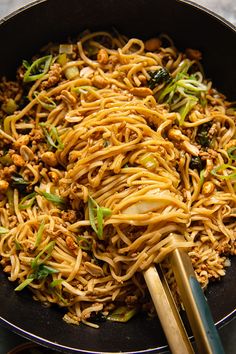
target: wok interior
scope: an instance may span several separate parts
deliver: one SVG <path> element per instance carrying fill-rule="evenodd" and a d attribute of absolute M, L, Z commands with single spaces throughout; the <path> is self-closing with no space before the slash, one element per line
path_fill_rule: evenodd
<path fill-rule="evenodd" d="M 160 33 L 167 33 L 173 38 L 176 45 L 179 49 L 187 47 L 197 48 L 203 52 L 203 65 L 206 72 L 206 76 L 212 79 L 216 87 L 233 99 L 236 95 L 236 88 L 234 84 L 236 77 L 235 67 L 236 48 L 233 44 L 236 37 L 236 32 L 212 16 L 188 4 L 173 0 L 125 1 L 88 0 L 83 2 L 76 0 L 50 0 L 48 1 L 38 1 L 37 5 L 30 6 L 24 11 L 2 23 L 0 27 L 0 36 L 3 54 L 0 58 L 0 74 L 6 74 L 14 77 L 17 65 L 37 52 L 40 47 L 48 42 L 61 41 L 73 36 L 87 28 L 94 30 L 115 28 L 130 37 L 135 36 L 144 39 Z M 102 324 L 99 330 L 83 327 L 69 326 L 62 321 L 63 312 L 55 308 L 42 308 L 42 305 L 32 300 L 27 291 L 19 295 L 14 294 L 14 284 L 9 284 L 5 275 L 1 274 L 1 286 L 2 290 L 0 294 L 1 307 L 0 314 L 7 325 L 13 325 L 15 330 L 24 335 L 44 344 L 57 343 L 58 348 L 63 347 L 67 351 L 73 351 L 77 350 L 95 352 L 129 352 L 142 351 L 150 349 L 157 353 L 157 348 L 167 345 L 162 329 L 159 321 L 138 316 L 125 325 L 106 322 Z M 207 291 L 207 296 L 215 321 L 219 321 L 234 310 L 236 294 L 232 286 L 236 277 L 235 272 L 236 264 L 234 260 L 231 267 L 222 281 L 212 284 Z"/>

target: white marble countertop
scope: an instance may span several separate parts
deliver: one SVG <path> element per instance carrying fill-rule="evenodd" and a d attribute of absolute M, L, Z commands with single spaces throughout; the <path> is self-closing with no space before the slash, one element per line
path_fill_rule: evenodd
<path fill-rule="evenodd" d="M 192 2 L 195 2 L 209 9 L 214 12 L 223 17 L 236 26 L 236 0 L 192 0 Z M 220 333 L 225 349 L 226 353 L 231 354 L 236 353 L 235 349 L 236 347 L 236 318 L 225 327 L 221 328 Z M 26 340 L 12 333 L 0 326 L 0 354 L 5 354 L 11 349 L 17 345 L 22 343 L 26 341 Z M 28 4 L 32 2 L 32 0 L 0 0 L 0 19 L 21 7 Z"/>

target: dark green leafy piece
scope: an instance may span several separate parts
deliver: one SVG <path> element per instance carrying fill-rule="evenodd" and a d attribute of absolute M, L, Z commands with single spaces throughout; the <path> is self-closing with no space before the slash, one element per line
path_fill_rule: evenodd
<path fill-rule="evenodd" d="M 200 173 L 203 169 L 203 163 L 200 157 L 198 156 L 193 156 L 191 159 L 190 163 L 190 167 L 193 171 L 195 169 Z"/>
<path fill-rule="evenodd" d="M 26 181 L 20 174 L 15 174 L 11 176 L 11 181 L 10 183 L 11 187 L 18 189 L 21 193 L 26 193 L 27 189 L 28 186 L 30 182 Z"/>
<path fill-rule="evenodd" d="M 58 270 L 55 269 L 51 267 L 47 266 L 44 264 L 40 264 L 35 270 L 35 272 L 30 275 L 35 279 L 41 280 L 42 279 L 46 278 L 48 275 L 58 273 Z"/>
<path fill-rule="evenodd" d="M 148 82 L 149 87 L 152 89 L 153 89 L 158 85 L 164 83 L 162 82 L 168 83 L 171 81 L 171 77 L 167 69 L 163 68 L 161 68 L 153 72 L 149 72 L 150 78 Z"/>
<path fill-rule="evenodd" d="M 198 127 L 197 135 L 196 136 L 196 140 L 201 146 L 205 147 L 209 147 L 211 143 L 211 141 L 209 137 L 209 131 L 211 126 L 212 125 L 208 123 L 204 123 Z"/>

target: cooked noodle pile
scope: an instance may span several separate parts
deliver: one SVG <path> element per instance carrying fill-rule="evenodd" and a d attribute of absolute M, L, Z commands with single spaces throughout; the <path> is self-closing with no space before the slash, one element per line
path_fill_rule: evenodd
<path fill-rule="evenodd" d="M 132 315 L 139 308 L 149 309 L 149 299 L 142 274 L 151 264 L 163 262 L 176 245 L 172 240 L 171 232 L 184 235 L 184 241 L 177 245 L 188 249 L 199 281 L 205 288 L 210 280 L 225 275 L 225 267 L 229 265 L 228 256 L 235 254 L 236 198 L 235 191 L 236 171 L 236 143 L 235 112 L 232 105 L 205 80 L 200 63 L 201 53 L 189 48 L 185 53 L 178 52 L 169 38 L 164 35 L 144 42 L 138 39 L 127 39 L 122 35 L 103 32 L 92 33 L 86 32 L 74 43 L 49 46 L 31 62 L 24 61 L 17 74 L 17 82 L 11 82 L 3 78 L 0 88 L 2 126 L 0 132 L 1 139 L 0 174 L 0 253 L 3 270 L 9 274 L 9 281 L 18 281 L 17 292 L 29 287 L 35 298 L 47 304 L 55 303 L 69 310 L 63 318 L 70 323 L 85 323 L 96 327 L 95 321 L 98 313 L 113 319 L 112 311 L 120 308 Z M 174 293 L 175 286 L 171 271 L 166 269 Z"/>

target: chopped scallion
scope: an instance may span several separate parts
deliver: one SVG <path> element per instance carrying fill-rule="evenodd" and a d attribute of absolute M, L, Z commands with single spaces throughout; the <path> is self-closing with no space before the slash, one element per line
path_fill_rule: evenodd
<path fill-rule="evenodd" d="M 43 77 L 48 71 L 50 67 L 52 60 L 52 55 L 49 55 L 42 57 L 34 61 L 30 67 L 28 67 L 24 75 L 23 81 L 27 83 L 28 82 L 30 82 L 35 81 Z"/>

